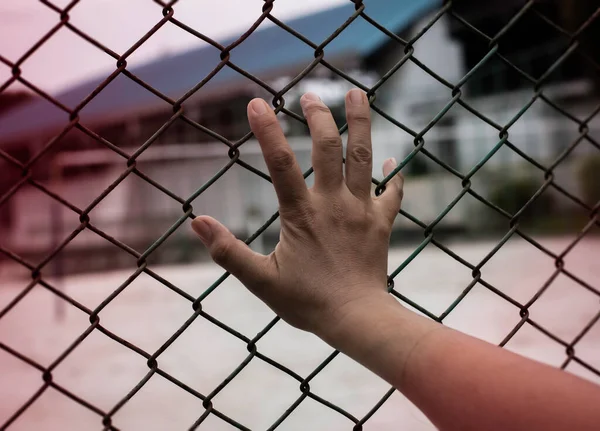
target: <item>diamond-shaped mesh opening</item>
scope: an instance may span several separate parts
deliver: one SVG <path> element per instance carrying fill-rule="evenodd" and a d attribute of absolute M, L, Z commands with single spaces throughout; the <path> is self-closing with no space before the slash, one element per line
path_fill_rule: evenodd
<path fill-rule="evenodd" d="M 275 314 L 263 303 L 253 295 L 236 279 L 230 276 L 224 281 L 222 285 L 203 300 L 203 309 L 218 320 L 251 339 L 275 318 Z M 222 269 L 212 263 L 202 263 L 200 268 L 195 271 L 194 278 L 193 294 L 197 297 L 212 285 L 215 279 L 223 273 Z M 282 339 L 286 339 L 285 334 L 274 338 L 267 336 L 260 341 L 259 346 L 262 351 L 270 346 L 274 353 L 283 347 L 278 343 Z M 279 334 L 289 328 L 286 323 L 280 322 L 272 330 Z M 296 344 L 290 339 L 289 348 L 293 349 Z M 228 312 L 233 308 L 240 312 L 232 313 Z M 275 346 L 270 345 L 269 340 L 273 340 Z M 293 332 L 295 336 L 298 331 L 290 331 L 283 334 Z"/>
<path fill-rule="evenodd" d="M 592 381 L 598 382 L 598 377 L 600 377 L 596 371 L 599 364 L 598 355 L 598 347 L 597 343 L 593 343 L 593 337 L 597 337 L 600 330 L 598 323 L 598 315 L 596 315 L 593 321 L 593 325 L 585 328 L 581 331 L 578 338 L 581 341 L 577 341 L 574 348 L 576 349 L 575 353 L 577 357 L 584 361 L 585 367 L 587 371 L 595 375 L 595 380 Z"/>
<path fill-rule="evenodd" d="M 249 428 L 254 429 L 266 429 L 302 394 L 298 388 L 300 383 L 292 377 L 287 375 L 269 364 L 255 358 L 221 391 L 213 398 L 213 404 L 218 408 Z M 278 394 L 277 401 L 273 402 L 270 396 L 273 392 Z M 249 399 L 244 395 L 251 391 L 254 395 Z M 268 408 L 264 407 L 268 399 Z"/>
<path fill-rule="evenodd" d="M 500 344 L 506 336 L 520 321 L 519 310 L 516 306 L 503 299 L 503 297 L 481 285 L 477 284 L 473 288 L 456 307 L 455 311 L 450 312 L 444 323 L 453 328 L 495 344 Z M 482 278 L 485 278 L 485 272 L 482 272 Z"/>
<path fill-rule="evenodd" d="M 62 26 L 20 66 L 23 77 L 32 77 L 32 83 L 45 91 L 55 93 L 63 93 L 70 89 L 74 78 L 79 79 L 89 76 L 89 81 L 94 87 L 100 84 L 106 71 L 115 68 L 116 60 L 86 41 L 66 27 Z M 60 24 L 60 18 L 57 13 L 47 21 L 54 26 Z M 65 46 L 69 46 L 69 55 L 56 55 L 63 51 Z M 73 99 L 67 97 L 58 99 L 68 105 Z M 63 71 L 68 68 L 73 71 L 71 77 Z M 40 69 L 47 75 L 38 78 Z M 47 77 L 54 76 L 54 80 Z M 82 63 L 81 59 L 86 59 Z"/>
<path fill-rule="evenodd" d="M 61 428 L 63 425 L 64 417 L 68 417 L 79 426 L 86 427 L 93 427 L 98 421 L 100 417 L 98 413 L 75 401 L 53 387 L 48 387 L 34 403 L 30 406 L 31 418 L 30 422 L 19 417 L 11 426 L 16 430 L 27 429 L 30 423 L 33 424 L 41 429 L 45 428 L 52 429 Z M 42 382 L 37 384 L 41 386 Z"/>
<path fill-rule="evenodd" d="M 560 273 L 539 299 L 530 307 L 530 315 L 533 320 L 563 340 L 573 340 L 577 335 L 598 312 L 598 303 L 596 294 L 589 291 L 577 283 Z M 556 319 L 556 312 L 552 312 L 559 309 L 570 310 L 568 314 L 561 319 Z"/>
<path fill-rule="evenodd" d="M 390 294 L 410 309 L 449 326 L 598 382 L 598 271 L 590 257 L 597 254 L 600 138 L 599 59 L 594 45 L 600 24 L 596 5 L 588 1 L 566 13 L 553 2 L 508 3 L 493 13 L 471 2 L 446 2 L 437 9 L 402 7 L 403 25 L 396 23 L 396 6 L 356 1 L 313 18 L 291 19 L 272 2 L 261 4 L 250 21 L 237 24 L 234 38 L 205 33 L 203 22 L 217 15 L 191 13 L 194 7 L 172 0 L 114 9 L 91 3 L 59 0 L 32 5 L 32 25 L 5 24 L 14 42 L 0 48 L 0 97 L 12 107 L 0 113 L 0 270 L 6 279 L 0 297 L 0 368 L 10 370 L 0 386 L 0 427 L 4 429 L 65 428 L 65 417 L 73 428 L 133 429 L 396 429 L 398 422 L 411 429 L 431 429 L 431 425 L 406 399 L 313 336 L 290 327 L 214 264 L 205 262 L 208 254 L 193 242 L 188 219 L 200 214 L 212 214 L 259 252 L 271 252 L 279 237 L 278 205 L 258 143 L 251 136 L 244 112 L 249 99 L 263 96 L 276 111 L 310 187 L 311 143 L 298 101 L 304 91 L 316 91 L 332 108 L 339 127 L 345 131 L 343 92 L 355 85 L 367 92 L 373 113 L 374 185 L 389 181 L 378 172 L 385 158 L 395 156 L 406 179 L 404 205 L 395 223 L 388 266 Z M 68 77 L 47 85 L 60 66 L 95 76 L 85 85 L 57 95 Z M 33 104 L 13 107 L 11 99 L 16 90 L 28 91 Z M 162 50 L 159 63 L 150 59 L 174 38 L 182 41 L 176 51 Z M 130 28 L 126 38 L 104 32 L 107 25 Z"/>
<path fill-rule="evenodd" d="M 214 390 L 247 358 L 248 354 L 244 341 L 229 334 L 222 328 L 201 316 L 188 325 L 182 334 L 176 338 L 158 358 L 159 367 L 170 375 L 206 396 Z M 182 327 L 191 318 L 193 311 L 190 304 L 189 311 L 182 311 L 178 322 Z M 214 340 L 206 346 L 197 342 L 202 339 L 209 339 Z M 162 342 L 167 343 L 171 339 L 165 336 Z M 220 408 L 217 403 L 216 408 Z"/>
<path fill-rule="evenodd" d="M 46 35 L 51 32 L 56 23 L 56 16 L 53 11 L 45 7 L 30 7 L 21 8 L 16 5 L 3 5 L 3 11 L 6 17 L 4 24 L 6 31 L 14 35 L 14 40 L 19 42 L 9 45 L 3 46 L 2 56 L 6 58 L 10 61 L 15 62 L 26 57 L 27 52 L 39 42 L 44 40 Z M 22 25 L 27 20 L 31 25 Z"/>
<path fill-rule="evenodd" d="M 116 333 L 131 343 L 136 345 L 148 352 L 154 352 L 180 327 L 184 320 L 183 316 L 190 314 L 190 304 L 189 297 L 177 297 L 178 293 L 166 287 L 159 281 L 148 274 L 141 273 L 101 311 L 102 323 L 105 328 Z M 169 307 L 162 307 L 164 303 L 169 303 Z M 120 285 L 117 280 L 111 285 Z M 142 307 L 137 306 L 144 303 Z"/>
<path fill-rule="evenodd" d="M 53 373 L 53 379 L 59 384 L 80 397 L 106 411 L 110 410 L 148 372 L 145 366 L 146 360 L 135 352 L 121 345 L 95 328 L 63 361 L 59 363 Z M 105 380 L 110 382 L 106 390 L 100 391 L 95 390 L 98 383 Z"/>
<path fill-rule="evenodd" d="M 405 269 L 401 271 L 395 279 L 395 289 L 411 300 L 421 305 L 436 315 L 440 315 L 469 284 L 472 280 L 471 270 L 431 244 L 429 244 Z M 428 265 L 435 261 L 436 275 L 425 281 L 419 275 Z M 390 264 L 391 269 L 401 264 L 396 259 L 392 258 Z"/>
<path fill-rule="evenodd" d="M 565 359 L 565 347 L 545 335 L 530 325 L 525 324 L 505 346 L 509 350 L 531 358 L 555 367 L 560 367 Z"/>
<path fill-rule="evenodd" d="M 531 244 L 514 234 L 509 240 L 506 247 L 501 247 L 484 265 L 481 272 L 488 282 L 517 301 L 523 304 L 530 300 L 553 273 L 555 269 L 554 260 Z M 511 268 L 507 272 L 502 269 Z"/>
<path fill-rule="evenodd" d="M 24 297 L 19 301 L 3 316 L 0 328 L 3 344 L 21 353 L 42 366 L 49 366 L 89 325 L 86 314 L 67 304 L 63 304 L 57 296 L 38 284 Z M 55 312 L 60 306 L 69 311 L 63 316 L 67 324 L 64 329 L 55 318 Z M 26 319 L 22 316 L 35 316 L 35 318 Z M 18 332 L 15 328 L 19 328 Z"/>
<path fill-rule="evenodd" d="M 357 417 L 362 417 L 368 413 L 372 406 L 379 401 L 388 388 L 387 384 L 381 380 L 374 374 L 351 359 L 343 355 L 339 355 L 328 366 L 311 381 L 311 390 Z"/>
<path fill-rule="evenodd" d="M 385 400 L 384 404 L 364 423 L 363 430 L 374 431 L 381 429 L 391 429 L 398 424 L 398 421 L 402 420 L 405 426 L 410 429 L 417 431 L 431 430 L 435 427 L 420 410 L 398 391 L 391 391 L 391 390 L 382 395 L 382 400 Z"/>
<path fill-rule="evenodd" d="M 37 369 L 14 356 L 4 350 L 0 350 L 0 363 L 4 371 L 0 377 L 0 390 L 2 394 L 3 404 L 2 409 L 0 409 L 0 419 L 4 423 L 9 419 L 13 412 L 18 410 L 34 393 L 36 389 L 42 385 L 41 372 Z"/>
<path fill-rule="evenodd" d="M 108 234 L 141 252 L 148 247 L 178 219 L 181 206 L 178 202 L 165 195 L 146 181 L 133 174 L 129 174 L 100 202 L 89 213 L 90 220 L 96 226 Z M 153 217 L 146 219 L 145 224 L 154 226 L 149 230 L 145 230 L 144 226 L 136 221 L 143 217 L 150 207 L 156 210 Z M 123 174 L 118 169 L 113 169 L 113 182 L 121 179 Z M 129 225 L 122 224 L 121 220 L 132 220 Z"/>
<path fill-rule="evenodd" d="M 112 419 L 113 425 L 121 429 L 167 429 L 171 428 L 186 429 L 195 421 L 203 409 L 201 400 L 159 375 L 155 375 L 115 414 Z M 148 414 L 148 408 L 161 409 L 165 399 L 169 399 L 173 406 L 166 415 L 162 416 L 158 421 Z"/>
<path fill-rule="evenodd" d="M 298 331 L 283 321 L 278 321 L 273 327 L 257 344 L 260 352 L 278 362 L 299 375 L 304 377 L 308 376 L 324 361 L 331 355 L 333 350 L 328 345 L 312 334 Z"/>
<path fill-rule="evenodd" d="M 292 411 L 290 415 L 284 421 L 288 423 L 291 430 L 300 430 L 306 427 L 314 428 L 315 427 L 323 426 L 329 429 L 336 429 L 351 428 L 353 425 L 353 421 L 345 416 L 327 407 L 315 400 L 309 397 L 300 403 L 298 407 Z"/>

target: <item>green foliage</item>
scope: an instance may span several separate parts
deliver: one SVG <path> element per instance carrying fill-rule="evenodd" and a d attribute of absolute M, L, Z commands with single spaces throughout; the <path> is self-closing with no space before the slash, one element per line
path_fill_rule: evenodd
<path fill-rule="evenodd" d="M 411 159 L 402 171 L 406 176 L 411 176 L 416 177 L 426 175 L 432 172 L 432 168 L 429 163 L 430 162 L 427 157 L 423 155 L 419 152 Z"/>
<path fill-rule="evenodd" d="M 593 206 L 600 201 L 600 156 L 594 156 L 592 157 L 586 157 L 581 164 L 578 171 L 578 176 L 580 188 L 584 200 L 588 205 Z"/>
<path fill-rule="evenodd" d="M 490 199 L 496 205 L 510 214 L 514 215 L 520 211 L 530 200 L 541 187 L 542 183 L 530 177 L 512 177 L 498 180 L 494 182 L 494 186 L 491 192 Z M 554 199 L 546 190 L 527 206 L 519 220 L 526 222 L 540 221 L 550 215 L 555 206 Z"/>

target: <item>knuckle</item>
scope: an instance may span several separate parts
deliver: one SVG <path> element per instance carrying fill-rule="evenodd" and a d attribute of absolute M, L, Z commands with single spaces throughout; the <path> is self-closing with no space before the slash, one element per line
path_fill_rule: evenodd
<path fill-rule="evenodd" d="M 309 231 L 316 221 L 316 210 L 310 205 L 306 205 L 299 208 L 297 208 L 292 212 L 288 213 L 285 209 L 280 209 L 282 218 L 282 223 L 291 228 L 293 227 L 292 232 L 299 230 L 303 232 L 308 229 Z"/>
<path fill-rule="evenodd" d="M 348 113 L 348 117 L 349 123 L 361 126 L 370 126 L 371 121 L 369 111 L 361 110 L 353 110 Z"/>
<path fill-rule="evenodd" d="M 363 231 L 369 228 L 372 223 L 372 219 L 361 212 L 349 212 L 345 217 L 345 221 L 349 228 L 355 231 Z"/>
<path fill-rule="evenodd" d="M 348 153 L 348 158 L 353 162 L 357 164 L 363 165 L 367 165 L 371 163 L 372 157 L 372 151 L 367 147 L 358 145 L 351 148 Z"/>
<path fill-rule="evenodd" d="M 267 160 L 269 167 L 275 171 L 279 172 L 283 172 L 288 170 L 292 168 L 295 162 L 295 158 L 293 153 L 291 151 L 279 149 L 274 152 L 268 156 Z"/>
<path fill-rule="evenodd" d="M 330 148 L 334 150 L 339 150 L 342 146 L 342 140 L 339 134 L 324 134 L 319 140 L 320 145 L 325 148 L 329 149 Z"/>

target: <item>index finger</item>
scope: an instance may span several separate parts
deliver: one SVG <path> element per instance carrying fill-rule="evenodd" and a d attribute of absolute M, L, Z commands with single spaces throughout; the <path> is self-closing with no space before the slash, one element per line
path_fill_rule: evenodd
<path fill-rule="evenodd" d="M 286 139 L 273 111 L 264 100 L 256 98 L 250 102 L 247 109 L 248 120 L 252 131 L 258 140 L 277 195 L 280 207 L 284 209 L 296 206 L 302 203 L 308 199 L 308 190 L 301 171 L 294 154 Z"/>

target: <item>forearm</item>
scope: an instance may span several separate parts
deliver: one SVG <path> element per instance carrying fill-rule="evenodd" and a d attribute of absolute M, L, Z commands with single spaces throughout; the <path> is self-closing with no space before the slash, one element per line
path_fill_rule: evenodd
<path fill-rule="evenodd" d="M 382 291 L 381 295 L 360 304 L 352 304 L 352 309 L 345 310 L 336 320 L 336 324 L 317 334 L 329 344 L 357 361 L 402 391 L 403 375 L 412 352 L 421 343 L 437 331 L 446 330 L 445 327 L 429 319 L 423 318 L 403 307 L 386 293 Z"/>
<path fill-rule="evenodd" d="M 556 369 L 530 360 L 490 344 L 445 327 L 408 310 L 393 300 L 375 300 L 352 313 L 347 313 L 334 330 L 324 336 L 325 340 L 367 367 L 397 388 L 428 416 L 436 426 L 444 430 L 454 429 L 459 430 L 530 430 L 534 429 L 555 430 L 562 429 L 595 430 L 600 428 L 600 388 L 588 382 Z"/>

